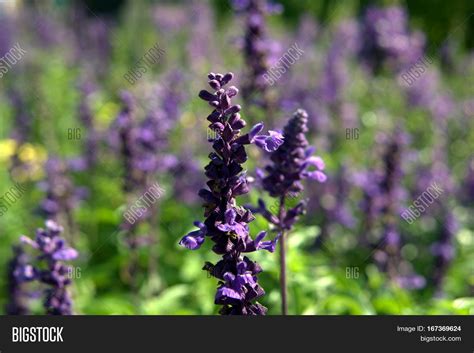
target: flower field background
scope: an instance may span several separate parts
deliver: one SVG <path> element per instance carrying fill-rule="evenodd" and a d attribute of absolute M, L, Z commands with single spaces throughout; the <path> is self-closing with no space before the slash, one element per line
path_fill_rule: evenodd
<path fill-rule="evenodd" d="M 474 9 L 467 2 L 454 1 L 451 10 L 441 6 L 422 18 L 419 7 L 403 2 L 282 2 L 277 4 L 259 0 L 166 2 L 130 1 L 126 2 L 0 1 L 0 293 L 0 305 L 2 314 L 206 315 L 223 314 L 282 314 L 282 295 L 288 315 L 334 314 L 474 314 L 474 54 L 472 44 Z"/>

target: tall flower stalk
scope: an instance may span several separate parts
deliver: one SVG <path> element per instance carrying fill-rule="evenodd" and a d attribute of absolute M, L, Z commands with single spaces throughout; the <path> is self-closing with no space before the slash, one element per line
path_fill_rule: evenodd
<path fill-rule="evenodd" d="M 29 277 L 46 285 L 44 305 L 47 314 L 54 315 L 73 315 L 72 300 L 67 287 L 71 284 L 70 267 L 63 262 L 75 259 L 78 255 L 76 250 L 68 246 L 66 242 L 61 236 L 63 228 L 55 222 L 51 220 L 47 220 L 45 224 L 47 229 L 38 229 L 36 233 L 36 238 L 33 240 L 25 236 L 20 237 L 23 242 L 31 246 L 39 252 L 32 270 L 33 273 L 28 273 Z"/>
<path fill-rule="evenodd" d="M 71 178 L 68 176 L 66 164 L 60 159 L 55 157 L 50 157 L 45 165 L 46 179 L 39 183 L 40 188 L 45 191 L 46 194 L 40 205 L 40 212 L 46 219 L 50 219 L 59 222 L 63 221 L 67 224 L 67 228 L 69 235 L 69 239 L 74 245 L 76 230 L 76 224 L 74 220 L 73 213 L 79 202 L 87 196 L 87 189 L 75 186 Z"/>
<path fill-rule="evenodd" d="M 28 256 L 24 251 L 23 247 L 19 246 L 13 246 L 13 256 L 8 265 L 8 290 L 9 300 L 6 306 L 6 313 L 9 315 L 26 315 L 30 313 L 27 301 L 29 295 L 25 290 L 25 284 L 34 278 L 34 273 L 33 268 L 29 263 Z"/>
<path fill-rule="evenodd" d="M 86 142 L 84 146 L 84 159 L 86 168 L 91 169 L 97 164 L 97 157 L 99 139 L 98 138 L 98 133 L 95 127 L 93 112 L 92 112 L 90 99 L 95 89 L 94 85 L 91 81 L 85 81 L 79 87 L 81 96 L 78 111 L 78 116 L 81 122 L 87 131 Z"/>
<path fill-rule="evenodd" d="M 204 201 L 206 221 L 194 223 L 199 229 L 188 234 L 181 239 L 180 245 L 192 250 L 200 248 L 207 236 L 214 242 L 213 251 L 223 258 L 214 265 L 207 261 L 204 267 L 214 277 L 220 280 L 215 298 L 215 304 L 222 305 L 220 315 L 265 315 L 267 308 L 255 301 L 266 293 L 257 281 L 257 275 L 263 268 L 242 254 L 264 249 L 273 252 L 275 247 L 275 241 L 263 241 L 266 231 L 259 232 L 254 241 L 249 234 L 249 223 L 255 219 L 250 210 L 238 205 L 236 197 L 249 192 L 249 186 L 242 165 L 247 159 L 245 145 L 254 143 L 268 151 L 273 151 L 283 143 L 281 135 L 272 131 L 269 136 L 256 136 L 263 128 L 262 124 L 255 125 L 248 134 L 241 135 L 241 129 L 247 125 L 239 113 L 241 106 L 232 104 L 231 99 L 239 93 L 235 86 L 225 87 L 233 78 L 233 73 L 221 74 L 209 73 L 209 86 L 216 91 L 212 93 L 202 89 L 198 96 L 215 108 L 207 118 L 210 123 L 209 128 L 216 131 L 216 138 L 211 140 L 213 151 L 209 154 L 210 162 L 205 168 L 205 174 L 208 178 L 207 188 L 199 190 L 199 195 Z"/>
<path fill-rule="evenodd" d="M 138 160 L 135 130 L 135 111 L 136 103 L 132 94 L 127 91 L 122 91 L 120 97 L 122 104 L 122 108 L 115 121 L 112 130 L 118 129 L 118 139 L 120 143 L 120 148 L 121 160 L 123 168 L 123 183 L 122 187 L 127 199 L 127 205 L 131 205 L 134 200 L 136 191 L 141 189 L 144 179 L 144 175 L 137 166 L 140 162 L 144 165 L 146 164 L 144 160 Z M 136 233 L 138 226 L 146 215 L 142 215 L 139 220 L 131 223 L 124 219 L 120 227 L 125 230 L 125 242 L 130 251 L 130 260 L 125 271 L 125 275 L 133 293 L 135 305 L 139 305 L 137 296 L 138 288 L 137 274 L 138 268 L 138 251 L 137 247 L 139 243 Z"/>
<path fill-rule="evenodd" d="M 411 32 L 408 25 L 408 16 L 407 12 L 404 8 L 396 6 L 385 8 L 369 7 L 363 16 L 362 25 L 362 35 L 364 39 L 359 54 L 366 67 L 373 72 L 377 72 L 386 67 L 394 71 L 398 71 L 412 64 L 422 56 L 425 43 L 425 38 L 421 32 Z"/>
<path fill-rule="evenodd" d="M 426 282 L 425 278 L 415 273 L 404 258 L 401 250 L 404 243 L 398 224 L 399 217 L 403 209 L 406 191 L 403 185 L 403 179 L 405 174 L 404 167 L 409 137 L 399 126 L 393 133 L 391 137 L 387 138 L 385 150 L 382 156 L 382 162 L 383 168 L 371 170 L 365 176 L 363 183 L 364 198 L 362 208 L 365 215 L 362 227 L 362 239 L 365 244 L 371 244 L 373 259 L 380 271 L 387 273 L 389 279 L 404 289 L 418 289 L 424 287 Z M 381 234 L 375 245 L 372 235 Z"/>
<path fill-rule="evenodd" d="M 390 278 L 396 279 L 398 271 L 398 264 L 400 260 L 401 238 L 396 226 L 398 212 L 398 208 L 400 203 L 400 191 L 403 175 L 402 165 L 403 151 L 406 144 L 406 136 L 400 131 L 396 131 L 391 141 L 389 141 L 387 148 L 383 157 L 384 169 L 385 172 L 379 186 L 381 192 L 384 196 L 381 211 L 381 218 L 384 220 L 383 225 L 383 236 L 381 242 L 381 250 L 375 252 L 375 260 L 380 267 L 389 274 Z"/>
<path fill-rule="evenodd" d="M 262 181 L 264 189 L 273 197 L 279 200 L 278 216 L 274 217 L 261 199 L 259 203 L 259 209 L 266 219 L 276 227 L 280 241 L 280 282 L 282 306 L 282 315 L 288 314 L 287 294 L 286 250 L 286 237 L 299 217 L 304 213 L 306 205 L 304 201 L 300 201 L 297 205 L 291 208 L 287 208 L 286 202 L 288 198 L 301 193 L 304 189 L 302 179 L 312 179 L 321 182 L 325 182 L 327 178 L 323 171 L 325 167 L 324 161 L 319 156 L 312 156 L 314 148 L 310 147 L 306 138 L 308 119 L 307 112 L 299 108 L 288 122 L 283 131 L 284 143 L 270 156 L 272 163 L 266 167 L 267 174 Z"/>
<path fill-rule="evenodd" d="M 245 33 L 242 42 L 242 49 L 247 70 L 246 77 L 242 89 L 243 97 L 246 104 L 255 104 L 263 108 L 266 112 L 268 120 L 272 120 L 272 115 L 275 104 L 269 93 L 269 83 L 264 77 L 271 65 L 270 60 L 272 43 L 267 37 L 266 20 L 266 16 L 272 13 L 281 11 L 281 6 L 277 5 L 271 4 L 265 0 L 252 0 L 244 1 L 234 0 L 233 5 L 236 11 L 245 14 Z"/>

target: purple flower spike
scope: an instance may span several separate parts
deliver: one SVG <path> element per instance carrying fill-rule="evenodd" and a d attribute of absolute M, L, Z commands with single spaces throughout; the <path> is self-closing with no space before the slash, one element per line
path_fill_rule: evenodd
<path fill-rule="evenodd" d="M 264 295 L 264 291 L 257 283 L 257 274 L 262 271 L 259 265 L 241 254 L 261 250 L 274 251 L 275 241 L 262 241 L 266 233 L 261 231 L 254 241 L 249 233 L 249 223 L 255 219 L 250 210 L 237 205 L 236 196 L 248 193 L 249 185 L 246 174 L 242 166 L 247 159 L 245 145 L 249 144 L 263 128 L 263 124 L 258 124 L 251 129 L 250 133 L 242 135 L 240 130 L 247 125 L 239 113 L 241 107 L 232 103 L 231 98 L 237 95 L 238 89 L 233 86 L 224 88 L 233 79 L 233 73 L 224 74 L 212 73 L 208 75 L 210 80 L 209 84 L 216 92 L 201 91 L 200 98 L 206 101 L 211 100 L 214 110 L 207 118 L 210 123 L 209 127 L 219 135 L 210 141 L 214 151 L 209 154 L 210 161 L 205 168 L 205 174 L 208 178 L 207 187 L 200 190 L 198 194 L 204 202 L 206 221 L 202 224 L 197 224 L 200 229 L 187 234 L 180 242 L 181 245 L 193 250 L 200 247 L 206 235 L 210 237 L 214 243 L 213 250 L 217 255 L 222 255 L 222 259 L 215 265 L 207 262 L 203 268 L 220 281 L 215 298 L 215 303 L 222 306 L 220 313 L 224 315 L 264 315 L 267 309 L 254 300 Z M 271 132 L 271 137 L 261 136 L 262 144 L 269 145 L 268 149 L 272 149 L 280 142 L 274 142 L 279 134 Z M 263 141 L 268 138 L 272 141 Z"/>
<path fill-rule="evenodd" d="M 305 134 L 308 130 L 307 126 L 308 118 L 306 111 L 299 109 L 294 114 L 284 129 L 282 142 L 278 149 L 271 155 L 271 159 L 274 163 L 266 168 L 269 173 L 263 180 L 263 187 L 269 192 L 271 196 L 276 197 L 286 196 L 290 193 L 300 193 L 303 189 L 301 180 L 307 178 L 313 179 L 322 182 L 326 181 L 326 176 L 321 172 L 325 167 L 324 161 L 319 157 L 314 157 L 310 155 L 314 150 L 308 144 Z M 319 170 L 313 171 L 306 170 L 311 166 L 315 167 Z"/>
<path fill-rule="evenodd" d="M 266 32 L 266 16 L 272 12 L 267 0 L 239 0 L 233 2 L 234 9 L 245 16 L 245 34 L 240 43 L 241 48 L 244 56 L 246 71 L 246 76 L 244 81 L 242 91 L 245 102 L 255 102 L 263 107 L 268 108 L 271 104 L 268 94 L 268 90 L 270 86 L 269 82 L 265 78 L 270 67 L 270 63 L 274 52 L 272 49 L 274 42 L 268 39 Z"/>
<path fill-rule="evenodd" d="M 306 178 L 316 179 L 323 183 L 327 177 L 321 172 L 325 167 L 324 161 L 319 157 L 312 157 L 311 153 L 315 150 L 309 147 L 305 135 L 307 131 L 308 116 L 305 110 L 299 109 L 293 115 L 286 125 L 278 146 L 271 155 L 270 159 L 273 163 L 266 167 L 267 175 L 262 181 L 263 188 L 273 197 L 277 198 L 279 202 L 277 213 L 278 217 L 269 212 L 264 202 L 259 200 L 259 212 L 277 229 L 279 236 L 272 242 L 261 242 L 265 234 L 260 233 L 255 242 L 255 247 L 264 249 L 273 252 L 277 241 L 280 237 L 280 256 L 282 260 L 280 270 L 281 282 L 282 314 L 286 315 L 288 311 L 287 300 L 286 277 L 285 256 L 286 258 L 285 241 L 286 232 L 291 230 L 296 221 L 305 211 L 305 202 L 300 202 L 290 210 L 285 207 L 286 198 L 293 197 L 303 191 L 302 180 Z M 307 171 L 308 167 L 316 167 L 316 171 Z"/>
<path fill-rule="evenodd" d="M 46 223 L 46 229 L 38 229 L 36 233 L 36 238 L 33 240 L 25 236 L 21 237 L 22 242 L 28 244 L 38 251 L 37 263 L 32 268 L 25 268 L 27 271 L 23 273 L 30 279 L 34 279 L 49 286 L 45 292 L 45 300 L 44 305 L 48 314 L 55 315 L 72 315 L 72 300 L 66 286 L 71 285 L 71 280 L 68 275 L 70 268 L 61 262 L 71 260 L 77 258 L 78 253 L 75 249 L 68 247 L 66 242 L 61 236 L 63 229 L 60 225 L 50 219 Z"/>
<path fill-rule="evenodd" d="M 8 294 L 9 298 L 8 303 L 6 306 L 6 314 L 11 315 L 26 315 L 30 313 L 28 307 L 28 299 L 31 293 L 26 292 L 25 283 L 35 279 L 36 273 L 33 267 L 29 263 L 29 259 L 22 246 L 14 246 L 13 249 L 14 257 L 8 262 Z"/>

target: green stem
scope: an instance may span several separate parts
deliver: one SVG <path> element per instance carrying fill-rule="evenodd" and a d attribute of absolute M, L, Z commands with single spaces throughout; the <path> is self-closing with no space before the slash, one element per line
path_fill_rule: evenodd
<path fill-rule="evenodd" d="M 288 315 L 287 290 L 287 285 L 286 262 L 286 235 L 283 226 L 282 227 L 284 217 L 285 205 L 285 196 L 280 197 L 279 214 L 280 246 L 280 281 L 281 303 L 281 307 L 282 315 Z"/>

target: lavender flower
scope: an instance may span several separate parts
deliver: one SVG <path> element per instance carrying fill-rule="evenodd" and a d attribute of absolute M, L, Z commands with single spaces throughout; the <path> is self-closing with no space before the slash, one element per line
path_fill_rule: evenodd
<path fill-rule="evenodd" d="M 198 202 L 199 198 L 195 191 L 201 188 L 205 183 L 204 177 L 200 172 L 200 167 L 196 160 L 194 160 L 190 153 L 184 152 L 178 157 L 175 165 L 169 170 L 173 176 L 173 188 L 174 196 L 179 200 L 187 204 L 195 204 Z"/>
<path fill-rule="evenodd" d="M 354 228 L 355 220 L 351 208 L 348 202 L 350 197 L 352 174 L 349 173 L 347 166 L 343 164 L 334 177 L 330 179 L 322 185 L 316 185 L 318 188 L 311 188 L 307 191 L 314 194 L 317 190 L 317 194 L 310 198 L 308 205 L 308 210 L 310 214 L 318 213 L 323 215 L 320 225 L 320 231 L 319 236 L 315 238 L 314 249 L 320 248 L 327 239 L 331 233 L 331 225 L 338 224 L 350 229 Z"/>
<path fill-rule="evenodd" d="M 85 166 L 88 168 L 92 168 L 96 165 L 97 161 L 98 145 L 98 133 L 95 128 L 94 123 L 94 119 L 92 111 L 90 105 L 90 98 L 95 89 L 94 85 L 90 82 L 83 82 L 80 87 L 81 98 L 78 110 L 80 120 L 87 131 L 87 134 L 84 155 L 85 153 Z"/>
<path fill-rule="evenodd" d="M 63 161 L 55 157 L 50 157 L 45 165 L 46 179 L 39 183 L 39 187 L 46 193 L 45 198 L 40 202 L 39 211 L 45 218 L 58 222 L 62 217 L 67 224 L 71 242 L 74 241 L 76 226 L 73 215 L 74 210 L 81 201 L 86 198 L 88 194 L 88 190 L 83 187 L 76 187 L 71 179 L 67 174 L 67 166 Z"/>
<path fill-rule="evenodd" d="M 190 8 L 189 19 L 191 23 L 187 48 L 189 64 L 196 74 L 206 67 L 207 57 L 217 57 L 217 51 L 213 41 L 208 40 L 209 33 L 214 33 L 215 31 L 214 25 L 215 21 L 213 11 L 210 5 L 209 1 L 197 1 L 193 0 Z"/>
<path fill-rule="evenodd" d="M 401 256 L 401 248 L 403 244 L 401 235 L 397 226 L 397 221 L 402 210 L 403 199 L 407 196 L 402 184 L 404 174 L 403 165 L 408 136 L 401 128 L 397 128 L 393 135 L 387 142 L 387 146 L 382 158 L 384 170 L 376 170 L 369 173 L 370 179 L 366 179 L 365 197 L 366 214 L 363 232 L 368 233 L 380 230 L 381 237 L 377 245 L 372 245 L 375 249 L 373 257 L 380 270 L 386 272 L 391 280 L 408 289 L 415 289 L 413 285 L 421 285 L 417 289 L 424 286 L 426 282 L 424 278 L 412 272 L 408 265 Z"/>
<path fill-rule="evenodd" d="M 284 129 L 283 135 L 286 141 L 270 156 L 273 163 L 265 168 L 268 173 L 267 177 L 263 179 L 263 186 L 269 193 L 273 197 L 287 196 L 290 192 L 297 193 L 301 192 L 303 188 L 301 181 L 307 178 L 322 182 L 326 181 L 326 175 L 322 172 L 325 167 L 324 161 L 320 157 L 312 156 L 314 148 L 310 147 L 306 139 L 305 134 L 308 130 L 307 126 L 308 116 L 304 110 L 297 110 Z"/>
<path fill-rule="evenodd" d="M 34 268 L 29 264 L 28 257 L 21 246 L 14 246 L 13 251 L 14 255 L 8 264 L 8 285 L 9 301 L 6 307 L 6 313 L 9 315 L 26 315 L 30 313 L 27 305 L 27 300 L 29 296 L 24 287 L 26 283 L 34 279 L 35 275 Z"/>
<path fill-rule="evenodd" d="M 112 145 L 120 145 L 123 167 L 125 173 L 124 180 L 124 191 L 128 193 L 145 189 L 155 173 L 168 171 L 177 164 L 177 157 L 164 153 L 168 145 L 168 137 L 171 129 L 178 120 L 179 114 L 179 106 L 183 98 L 179 84 L 183 77 L 176 71 L 172 71 L 165 79 L 165 84 L 154 90 L 154 95 L 159 99 L 153 99 L 149 107 L 146 117 L 140 121 L 136 120 L 135 107 L 136 103 L 132 94 L 126 91 L 121 92 L 121 98 L 123 107 L 110 129 L 111 133 L 110 140 Z"/>
<path fill-rule="evenodd" d="M 233 78 L 233 73 L 221 74 L 209 73 L 209 84 L 216 92 L 201 91 L 198 95 L 216 109 L 206 118 L 210 123 L 209 127 L 217 132 L 217 138 L 212 141 L 213 152 L 209 155 L 210 161 L 205 168 L 208 179 L 207 188 L 199 190 L 199 195 L 204 201 L 206 221 L 194 223 L 199 229 L 188 234 L 182 238 L 179 244 L 193 250 L 198 249 L 208 236 L 214 241 L 213 251 L 223 257 L 217 264 L 206 263 L 204 268 L 213 276 L 220 280 L 215 299 L 216 305 L 224 305 L 219 312 L 223 315 L 264 315 L 268 309 L 254 301 L 266 293 L 257 282 L 257 274 L 262 271 L 261 267 L 242 254 L 262 249 L 274 251 L 274 241 L 261 241 L 267 233 L 261 231 L 254 241 L 249 234 L 249 223 L 255 219 L 250 210 L 237 205 L 236 197 L 248 193 L 249 189 L 245 173 L 241 165 L 247 160 L 245 146 L 251 142 L 262 128 L 260 125 L 253 128 L 251 134 L 241 135 L 241 129 L 247 125 L 239 114 L 240 106 L 232 104 L 231 100 L 239 91 L 234 87 L 224 88 Z"/>
<path fill-rule="evenodd" d="M 246 17 L 246 28 L 243 43 L 244 60 L 248 71 L 245 83 L 243 87 L 243 97 L 246 102 L 255 101 L 258 105 L 262 106 L 267 110 L 271 104 L 267 92 L 268 86 L 268 82 L 264 79 L 264 75 L 270 67 L 269 59 L 271 43 L 266 36 L 266 29 L 265 18 L 269 13 L 281 10 L 278 5 L 271 5 L 265 0 L 237 0 L 232 2 L 236 11 L 245 13 Z"/>
<path fill-rule="evenodd" d="M 356 174 L 355 180 L 355 184 L 361 188 L 363 193 L 362 200 L 359 205 L 364 215 L 362 222 L 362 231 L 359 238 L 360 238 L 362 245 L 368 245 L 370 242 L 370 236 L 375 228 L 381 212 L 384 202 L 384 196 L 380 188 L 381 181 L 384 174 L 377 170 L 368 170 L 367 172 Z"/>
<path fill-rule="evenodd" d="M 122 103 L 122 109 L 116 119 L 112 127 L 112 131 L 118 130 L 120 145 L 124 174 L 124 180 L 123 189 L 125 192 L 129 192 L 134 189 L 137 182 L 137 177 L 134 172 L 134 158 L 136 154 L 135 150 L 133 130 L 134 122 L 135 99 L 129 91 L 122 91 L 120 95 Z"/>
<path fill-rule="evenodd" d="M 133 137 L 135 148 L 135 152 L 133 156 L 132 167 L 136 170 L 136 174 L 142 180 L 142 184 L 146 185 L 146 179 L 151 177 L 157 172 L 165 172 L 171 170 L 178 162 L 177 158 L 171 154 L 163 153 L 168 146 L 169 136 L 171 130 L 177 122 L 179 118 L 180 106 L 184 98 L 181 85 L 183 78 L 182 74 L 178 71 L 171 71 L 164 79 L 164 84 L 156 89 L 154 93 L 158 98 L 153 100 L 146 117 L 134 128 Z"/>
<path fill-rule="evenodd" d="M 342 104 L 342 99 L 343 89 L 349 80 L 349 76 L 347 68 L 347 60 L 349 56 L 358 50 L 359 36 L 359 30 L 355 22 L 343 22 L 338 28 L 328 52 L 324 65 L 320 85 L 317 94 L 326 104 L 333 106 Z"/>
<path fill-rule="evenodd" d="M 111 37 L 112 33 L 111 28 L 113 23 L 104 16 L 88 16 L 89 9 L 81 3 L 77 3 L 70 8 L 71 13 L 69 18 L 73 24 L 73 40 L 75 45 L 74 50 L 74 59 L 79 62 L 89 71 L 97 75 L 104 76 L 107 72 L 112 52 Z"/>
<path fill-rule="evenodd" d="M 367 67 L 374 71 L 378 71 L 385 65 L 396 72 L 412 64 L 422 56 L 425 43 L 424 37 L 420 32 L 409 33 L 407 14 L 403 8 L 393 6 L 385 8 L 370 7 L 366 12 L 363 19 L 363 28 L 362 33 L 364 40 L 360 51 L 360 55 Z"/>
<path fill-rule="evenodd" d="M 184 7 L 171 5 L 172 4 L 158 4 L 153 10 L 153 22 L 157 29 L 160 34 L 161 35 L 170 37 L 175 35 L 189 24 L 189 15 Z"/>
<path fill-rule="evenodd" d="M 433 70 L 430 70 L 424 74 L 411 85 L 405 88 L 407 97 L 407 102 L 413 107 L 420 107 L 430 112 L 433 117 L 436 124 L 443 129 L 445 124 L 452 114 L 454 110 L 454 102 L 450 95 L 442 92 L 440 86 L 439 73 Z"/>
<path fill-rule="evenodd" d="M 179 118 L 179 107 L 183 96 L 181 88 L 182 76 L 179 71 L 173 71 L 164 78 L 164 84 L 153 90 L 153 96 L 147 110 L 147 114 L 143 120 L 139 121 L 136 118 L 134 97 L 128 92 L 121 92 L 121 98 L 123 107 L 111 128 L 111 142 L 117 144 L 119 139 L 124 173 L 124 191 L 127 195 L 127 203 L 135 202 L 138 194 L 146 192 L 156 180 L 156 173 L 173 171 L 177 167 L 178 159 L 173 155 L 165 153 L 168 143 L 170 131 Z M 156 261 L 155 243 L 158 238 L 157 230 L 158 214 L 157 204 L 146 208 L 132 223 L 126 216 L 122 221 L 121 227 L 125 232 L 125 241 L 130 250 L 131 258 L 127 272 L 129 281 L 134 294 L 138 294 L 137 270 L 139 269 L 137 251 L 138 247 L 149 245 L 149 272 L 154 271 Z M 138 233 L 140 225 L 148 225 L 152 234 L 141 237 Z M 118 129 L 118 136 L 114 133 Z"/>
<path fill-rule="evenodd" d="M 63 231 L 62 227 L 52 220 L 46 220 L 46 229 L 37 229 L 35 241 L 25 236 L 21 237 L 22 242 L 31 246 L 39 252 L 33 271 L 33 278 L 42 283 L 49 286 L 45 292 L 45 300 L 44 305 L 48 314 L 55 315 L 72 315 L 72 300 L 67 288 L 71 284 L 71 280 L 69 274 L 70 268 L 62 262 L 75 259 L 78 255 L 76 250 L 68 246 L 66 242 L 60 235 Z"/>
<path fill-rule="evenodd" d="M 315 149 L 311 147 L 310 148 L 305 136 L 307 132 L 308 114 L 303 110 L 299 109 L 294 114 L 285 127 L 283 132 L 284 142 L 270 157 L 273 164 L 267 166 L 266 170 L 268 174 L 262 181 L 264 189 L 273 197 L 279 198 L 279 210 L 277 218 L 272 215 L 260 199 L 259 210 L 278 230 L 280 241 L 280 251 L 281 271 L 280 278 L 281 282 L 282 304 L 282 314 L 287 315 L 286 282 L 286 265 L 285 232 L 290 231 L 300 215 L 304 213 L 305 209 L 305 202 L 300 202 L 294 207 L 287 210 L 285 204 L 287 197 L 300 194 L 303 190 L 302 179 L 312 179 L 321 182 L 325 182 L 327 178 L 323 172 L 325 165 L 321 157 L 311 155 Z"/>
<path fill-rule="evenodd" d="M 86 197 L 87 193 L 86 189 L 75 187 L 72 181 L 67 175 L 67 169 L 65 163 L 58 158 L 50 157 L 46 163 L 45 167 L 46 173 L 46 179 L 39 184 L 40 188 L 46 192 L 46 196 L 40 205 L 40 212 L 48 219 L 58 221 L 60 215 L 65 215 L 66 219 L 68 220 L 69 226 L 73 226 L 73 211 L 77 206 L 80 201 Z"/>
<path fill-rule="evenodd" d="M 400 236 L 396 228 L 395 218 L 399 213 L 397 207 L 400 207 L 400 201 L 399 197 L 403 174 L 402 167 L 402 148 L 406 143 L 407 136 L 399 130 L 395 132 L 394 136 L 389 142 L 383 158 L 384 164 L 384 173 L 378 186 L 381 195 L 380 216 L 384 220 L 383 225 L 383 233 L 379 248 L 375 253 L 374 257 L 379 266 L 393 277 L 395 274 L 400 255 L 401 241 Z"/>
<path fill-rule="evenodd" d="M 167 127 L 170 128 L 177 122 L 178 122 L 182 104 L 186 98 L 184 86 L 186 81 L 183 74 L 180 70 L 176 69 L 166 74 L 163 80 L 164 84 L 160 88 L 158 93 L 159 103 L 162 107 L 165 119 L 168 121 Z"/>
<path fill-rule="evenodd" d="M 64 29 L 56 19 L 50 14 L 44 14 L 40 12 L 36 9 L 29 10 L 25 8 L 24 18 L 21 19 L 26 22 L 29 26 L 29 31 L 36 36 L 36 40 L 42 48 L 49 50 L 54 46 L 60 44 L 63 39 L 64 35 Z"/>
<path fill-rule="evenodd" d="M 13 16 L 9 15 L 5 13 L 1 13 L 0 16 L 0 57 L 3 57 L 10 50 L 14 43 L 15 37 L 15 22 Z"/>

